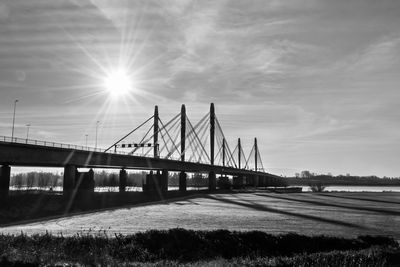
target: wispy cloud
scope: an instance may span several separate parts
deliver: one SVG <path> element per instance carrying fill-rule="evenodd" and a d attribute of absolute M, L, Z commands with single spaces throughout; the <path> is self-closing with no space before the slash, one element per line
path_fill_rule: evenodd
<path fill-rule="evenodd" d="M 104 143 L 110 142 L 135 125 L 152 112 L 151 105 L 158 104 L 165 118 L 179 111 L 179 105 L 185 102 L 194 119 L 208 112 L 208 102 L 215 102 L 230 138 L 251 136 L 245 141 L 250 144 L 254 135 L 261 138 L 260 146 L 270 168 L 286 166 L 288 171 L 304 167 L 317 171 L 345 169 L 349 172 L 365 174 L 365 165 L 374 166 L 378 173 L 392 175 L 400 171 L 397 167 L 389 166 L 390 159 L 373 155 L 381 153 L 388 157 L 399 153 L 398 122 L 400 115 L 398 111 L 400 75 L 400 33 L 399 29 L 400 5 L 397 1 L 340 1 L 319 0 L 291 1 L 267 0 L 235 1 L 231 0 L 205 1 L 180 0 L 174 1 L 84 0 L 80 1 L 9 0 L 0 2 L 0 132 L 8 133 L 13 99 L 22 99 L 18 107 L 17 134 L 24 135 L 26 121 L 43 128 L 43 135 L 56 141 L 83 142 L 84 133 L 92 134 L 94 122 L 100 117 L 105 131 L 101 136 Z M 122 65 L 134 75 L 136 88 L 132 98 L 111 104 L 101 85 L 104 68 L 115 68 Z M 334 159 L 344 154 L 349 155 L 349 161 L 342 161 L 337 168 Z M 32 135 L 39 134 L 39 129 L 32 128 Z"/>

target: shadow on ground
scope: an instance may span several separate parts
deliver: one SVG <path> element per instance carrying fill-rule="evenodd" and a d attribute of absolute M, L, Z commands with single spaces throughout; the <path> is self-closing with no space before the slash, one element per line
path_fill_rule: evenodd
<path fill-rule="evenodd" d="M 366 230 L 364 229 L 369 229 L 363 226 L 355 224 L 327 218 L 319 217 L 311 215 L 301 213 L 301 211 L 295 212 L 287 211 L 269 207 L 264 205 L 247 200 L 236 196 L 239 201 L 232 200 L 227 198 L 208 195 L 205 197 L 215 200 L 235 205 L 241 206 L 259 211 L 274 213 L 281 214 L 294 217 L 298 217 L 298 218 L 311 220 L 319 222 L 328 223 L 336 225 L 354 228 Z M 233 194 L 228 196 L 234 196 Z"/>

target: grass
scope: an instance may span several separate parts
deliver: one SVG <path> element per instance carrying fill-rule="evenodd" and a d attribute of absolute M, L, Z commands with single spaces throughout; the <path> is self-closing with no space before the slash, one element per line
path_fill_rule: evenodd
<path fill-rule="evenodd" d="M 394 263 L 400 264 L 400 252 L 398 243 L 391 238 L 379 236 L 362 236 L 352 239 L 323 236 L 305 236 L 296 234 L 272 235 L 260 231 L 240 232 L 233 232 L 225 230 L 205 231 L 195 231 L 176 228 L 168 230 L 153 230 L 126 236 L 120 235 L 109 236 L 105 230 L 94 232 L 83 232 L 71 237 L 56 236 L 49 234 L 29 236 L 22 234 L 16 236 L 10 235 L 0 235 L 0 249 L 1 255 L 0 266 L 8 264 L 29 264 L 33 266 L 44 265 L 55 265 L 63 263 L 85 265 L 112 266 L 116 265 L 135 266 L 200 266 L 231 265 L 244 266 L 383 266 Z"/>

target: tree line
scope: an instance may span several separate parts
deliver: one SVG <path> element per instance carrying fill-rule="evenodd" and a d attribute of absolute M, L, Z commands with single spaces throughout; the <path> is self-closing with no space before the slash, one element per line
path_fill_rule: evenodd
<path fill-rule="evenodd" d="M 327 174 L 317 174 L 306 170 L 295 174 L 295 177 L 290 177 L 286 178 L 287 182 L 291 185 L 308 185 L 311 183 L 315 182 L 321 183 L 325 185 L 350 185 L 383 186 L 387 185 L 390 186 L 400 186 L 400 178 L 380 177 L 372 175 L 370 176 L 356 176 L 348 174 L 344 175 L 339 175 L 335 176 L 329 173 Z"/>

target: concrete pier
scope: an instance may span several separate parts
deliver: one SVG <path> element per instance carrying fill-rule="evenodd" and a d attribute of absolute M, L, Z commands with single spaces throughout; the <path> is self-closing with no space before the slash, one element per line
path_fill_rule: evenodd
<path fill-rule="evenodd" d="M 0 167 L 0 198 L 3 197 L 7 197 L 9 193 L 10 179 L 11 167 L 7 165 L 4 165 Z"/>
<path fill-rule="evenodd" d="M 63 194 L 64 196 L 68 196 L 72 194 L 75 186 L 75 182 L 77 169 L 76 166 L 72 165 L 68 165 L 64 167 L 63 187 Z"/>
<path fill-rule="evenodd" d="M 239 189 L 244 187 L 244 177 L 240 175 L 238 176 L 233 176 L 233 188 L 235 189 Z"/>
<path fill-rule="evenodd" d="M 157 177 L 160 182 L 160 187 L 162 192 L 167 192 L 168 190 L 168 170 L 163 169 L 159 177 Z"/>
<path fill-rule="evenodd" d="M 121 169 L 123 170 L 120 170 L 119 175 L 119 191 L 120 193 L 124 193 L 126 191 L 127 177 L 127 173 L 125 169 Z"/>
<path fill-rule="evenodd" d="M 218 177 L 217 184 L 218 188 L 221 189 L 231 189 L 232 184 L 231 183 L 228 177 L 229 176 L 224 175 L 220 175 L 222 176 Z"/>
<path fill-rule="evenodd" d="M 211 171 L 209 173 L 209 190 L 212 191 L 216 190 L 216 176 L 215 172 Z"/>
<path fill-rule="evenodd" d="M 184 172 L 180 172 L 179 177 L 179 191 L 184 192 L 188 191 L 187 190 L 187 174 Z"/>
<path fill-rule="evenodd" d="M 158 179 L 156 178 L 160 176 L 159 170 L 155 175 L 152 170 L 150 173 L 146 175 L 146 182 L 143 187 L 143 191 L 145 192 L 149 192 L 160 191 L 160 184 Z"/>
<path fill-rule="evenodd" d="M 93 169 L 90 169 L 89 172 L 76 172 L 76 181 L 74 190 L 77 190 L 77 195 L 90 195 L 90 194 L 94 193 L 95 184 L 94 183 L 94 173 Z"/>

